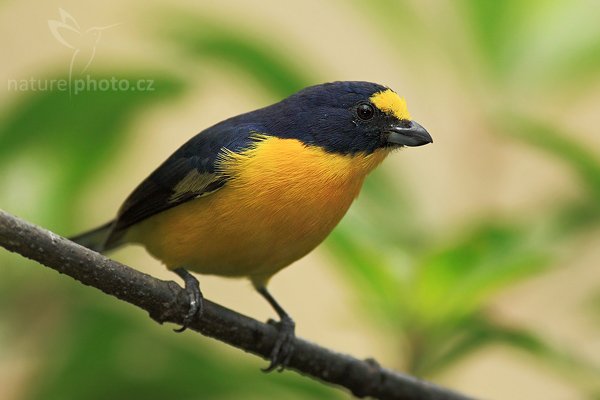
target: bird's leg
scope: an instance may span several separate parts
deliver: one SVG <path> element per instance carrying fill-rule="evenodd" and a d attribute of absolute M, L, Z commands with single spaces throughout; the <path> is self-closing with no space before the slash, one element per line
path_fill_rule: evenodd
<path fill-rule="evenodd" d="M 184 280 L 185 286 L 185 290 L 189 297 L 190 301 L 189 309 L 184 319 L 182 327 L 174 330 L 176 332 L 182 332 L 186 330 L 196 314 L 200 317 L 203 312 L 203 296 L 200 290 L 199 282 L 193 275 L 183 268 L 179 268 L 172 271 Z"/>
<path fill-rule="evenodd" d="M 270 356 L 270 365 L 266 368 L 262 370 L 265 372 L 270 372 L 277 368 L 280 373 L 288 365 L 294 350 L 295 327 L 295 323 L 282 307 L 277 302 L 271 295 L 264 286 L 262 286 L 257 288 L 257 290 L 269 303 L 277 313 L 281 321 L 275 322 L 269 319 L 269 323 L 275 324 L 279 332 L 278 336 Z"/>

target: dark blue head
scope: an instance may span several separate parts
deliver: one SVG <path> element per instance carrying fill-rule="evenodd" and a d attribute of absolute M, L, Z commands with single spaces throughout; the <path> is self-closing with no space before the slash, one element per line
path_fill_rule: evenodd
<path fill-rule="evenodd" d="M 306 143 L 322 147 L 328 151 L 342 154 L 371 153 L 379 148 L 388 147 L 418 146 L 433 142 L 430 136 L 418 123 L 411 120 L 404 100 L 390 89 L 378 84 L 358 81 L 346 81 L 321 84 L 306 88 L 273 105 L 251 113 L 254 120 L 264 126 L 266 134 L 287 138 L 296 138 Z"/>

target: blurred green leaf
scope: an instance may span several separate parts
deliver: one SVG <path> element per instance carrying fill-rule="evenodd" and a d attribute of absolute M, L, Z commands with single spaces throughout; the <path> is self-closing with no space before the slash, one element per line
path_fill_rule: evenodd
<path fill-rule="evenodd" d="M 544 5 L 543 0 L 525 1 L 511 0 L 497 1 L 463 0 L 461 5 L 467 23 L 471 30 L 471 37 L 481 52 L 481 62 L 487 65 L 494 78 L 503 78 L 511 72 L 520 55 L 520 47 L 523 43 L 525 27 L 529 24 Z"/>
<path fill-rule="evenodd" d="M 413 299 L 419 318 L 437 324 L 437 321 L 457 319 L 476 311 L 500 289 L 542 271 L 550 266 L 551 252 L 537 242 L 532 232 L 518 226 L 488 223 L 478 227 L 473 231 L 458 239 L 452 244 L 423 257 L 422 261 L 416 267 L 417 274 Z"/>
<path fill-rule="evenodd" d="M 394 235 L 379 235 L 364 228 L 369 222 L 391 232 L 402 227 L 392 218 L 382 219 L 377 209 L 394 210 L 394 205 L 382 206 L 394 196 L 378 196 L 374 193 L 372 204 L 362 210 L 362 219 L 351 215 L 334 230 L 327 242 L 329 248 L 344 275 L 357 287 L 361 299 L 371 316 L 377 316 L 382 324 L 396 330 L 399 336 L 408 346 L 405 356 L 405 364 L 408 371 L 418 374 L 429 375 L 446 365 L 488 343 L 470 335 L 479 332 L 471 327 L 470 320 L 481 313 L 495 294 L 503 288 L 544 271 L 552 265 L 553 252 L 549 250 L 549 238 L 539 233 L 537 224 L 498 222 L 488 221 L 451 240 L 435 246 L 433 238 L 416 247 L 417 251 L 407 252 L 402 249 L 410 243 L 395 239 Z M 402 211 L 398 213 L 402 221 Z"/>
<path fill-rule="evenodd" d="M 582 380 L 584 385 L 594 381 L 594 377 L 600 372 L 599 368 L 565 350 L 559 350 L 556 345 L 548 342 L 536 333 L 517 327 L 510 327 L 495 321 L 484 315 L 476 315 L 461 322 L 463 328 L 458 336 L 445 343 L 445 347 L 432 361 L 430 365 L 424 364 L 420 366 L 430 374 L 435 373 L 455 364 L 481 347 L 496 344 L 505 345 L 523 351 L 527 354 L 534 356 L 537 361 L 542 362 L 550 369 L 562 374 L 566 373 L 575 379 Z"/>
<path fill-rule="evenodd" d="M 595 321 L 600 324 L 600 288 L 597 288 L 594 292 L 588 299 L 585 304 L 586 308 L 593 316 Z"/>
<path fill-rule="evenodd" d="M 520 39 L 526 43 L 522 46 L 526 51 L 522 52 L 514 73 L 522 75 L 519 84 L 540 90 L 543 97 L 548 97 L 549 92 L 559 95 L 564 102 L 570 96 L 581 94 L 583 90 L 589 90 L 589 84 L 600 75 L 600 26 L 597 22 L 597 17 L 598 5 L 586 2 L 575 2 L 563 0 L 544 2 L 531 13 L 529 26 L 527 31 Z M 520 93 L 524 93 L 521 87 Z"/>
<path fill-rule="evenodd" d="M 360 225 L 356 228 L 364 233 L 364 240 L 379 243 L 385 242 L 401 247 L 406 251 L 413 254 L 421 250 L 427 239 L 417 214 L 417 206 L 409 194 L 403 178 L 394 171 L 383 168 L 379 168 L 371 173 L 365 181 L 359 197 L 352 207 L 350 214 L 345 217 L 340 224 L 344 230 L 344 225 L 351 220 L 353 224 Z"/>
<path fill-rule="evenodd" d="M 531 146 L 535 149 L 543 151 L 561 161 L 579 178 L 587 198 L 580 200 L 565 199 L 562 208 L 554 213 L 551 217 L 547 217 L 553 224 L 552 228 L 556 236 L 565 238 L 583 229 L 594 227 L 600 223 L 600 153 L 593 152 L 593 147 L 577 141 L 576 136 L 553 124 L 520 114 L 513 114 L 506 118 L 506 113 L 498 124 L 497 132 L 517 139 Z"/>
<path fill-rule="evenodd" d="M 325 241 L 326 248 L 344 273 L 344 278 L 348 279 L 360 289 L 360 297 L 372 315 L 379 315 L 382 321 L 396 321 L 403 318 L 403 314 L 398 308 L 407 302 L 401 300 L 403 294 L 410 295 L 412 281 L 410 264 L 412 257 L 420 251 L 425 243 L 424 234 L 421 230 L 415 217 L 414 206 L 406 194 L 398 189 L 402 179 L 396 175 L 392 181 L 392 175 L 382 168 L 373 172 L 366 180 L 360 195 L 350 211 Z"/>
<path fill-rule="evenodd" d="M 292 373 L 276 374 L 266 376 L 260 371 L 258 363 L 247 362 L 244 355 L 230 352 L 221 352 L 204 344 L 207 338 L 181 336 L 166 332 L 167 327 L 160 328 L 130 307 L 114 307 L 114 300 L 82 288 L 67 290 L 77 298 L 78 302 L 69 302 L 67 298 L 63 299 L 65 320 L 52 331 L 46 332 L 46 340 L 52 344 L 40 358 L 44 361 L 26 399 L 52 400 L 79 399 L 93 400 L 142 398 L 147 400 L 180 399 L 192 399 L 247 398 L 249 393 L 256 398 L 329 399 L 340 398 L 340 393 L 336 390 Z"/>
<path fill-rule="evenodd" d="M 24 157 L 38 169 L 55 171 L 52 182 L 39 205 L 51 212 L 52 220 L 46 222 L 50 228 L 65 227 L 68 223 L 70 213 L 78 192 L 84 187 L 91 184 L 93 173 L 112 156 L 127 136 L 127 129 L 137 114 L 147 109 L 148 105 L 171 98 L 182 91 L 183 85 L 178 79 L 164 74 L 148 71 L 133 72 L 115 71 L 111 73 L 97 73 L 92 76 L 94 81 L 128 80 L 133 86 L 137 81 L 152 82 L 152 91 L 128 90 L 89 90 L 70 95 L 68 91 L 35 91 L 25 93 L 3 113 L 4 117 L 0 123 L 0 167 L 13 165 L 19 157 Z"/>
<path fill-rule="evenodd" d="M 559 80 L 568 85 L 583 85 L 590 82 L 591 78 L 597 78 L 600 74 L 600 36 L 596 36 L 593 40 L 578 46 L 578 48 L 572 49 L 568 52 L 567 57 L 563 58 L 551 76 L 552 82 L 557 85 Z"/>
<path fill-rule="evenodd" d="M 268 42 L 249 32 L 244 32 L 243 28 L 237 27 L 230 27 L 225 23 L 216 21 L 206 17 L 181 14 L 171 14 L 170 23 L 164 35 L 174 44 L 180 47 L 190 56 L 199 60 L 212 60 L 225 63 L 257 80 L 261 87 L 279 98 L 285 97 L 309 85 L 311 81 L 305 69 L 310 69 L 310 64 L 306 64 L 306 59 L 302 59 L 302 71 L 298 63 L 292 61 L 294 55 L 274 46 Z"/>
<path fill-rule="evenodd" d="M 399 303 L 398 299 L 405 291 L 402 282 L 386 262 L 385 255 L 376 248 L 370 248 L 362 244 L 347 230 L 338 228 L 332 232 L 327 240 L 327 249 L 334 257 L 334 261 L 339 267 L 345 278 L 354 284 L 366 310 L 370 310 L 371 314 L 379 317 L 381 321 L 397 323 L 397 319 L 402 317 L 398 309 Z"/>
<path fill-rule="evenodd" d="M 509 135 L 531 145 L 536 148 L 544 151 L 562 161 L 574 171 L 593 197 L 600 201 L 600 155 L 593 152 L 590 146 L 576 141 L 573 137 L 578 137 L 561 129 L 554 124 L 532 118 L 525 115 L 512 114 L 507 118 L 505 114 L 502 118 L 502 129 L 498 131 Z"/>

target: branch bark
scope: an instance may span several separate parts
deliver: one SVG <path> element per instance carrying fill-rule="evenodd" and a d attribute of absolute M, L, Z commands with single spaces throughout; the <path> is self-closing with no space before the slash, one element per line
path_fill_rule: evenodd
<path fill-rule="evenodd" d="M 181 324 L 188 307 L 188 298 L 183 289 L 175 282 L 159 280 L 76 244 L 49 231 L 29 223 L 0 210 L 0 245 L 10 251 L 31 259 L 77 280 L 85 285 L 94 287 L 110 295 L 146 310 L 152 319 L 160 323 L 169 322 Z M 294 353 L 289 363 L 289 369 L 325 382 L 345 387 L 358 397 L 368 396 L 379 399 L 418 400 L 466 400 L 468 397 L 419 379 L 380 367 L 375 360 L 360 360 L 350 356 L 332 351 L 301 339 L 297 338 Z M 203 316 L 193 321 L 189 328 L 200 333 L 267 359 L 275 342 L 277 332 L 274 327 L 235 312 L 205 299 Z"/>

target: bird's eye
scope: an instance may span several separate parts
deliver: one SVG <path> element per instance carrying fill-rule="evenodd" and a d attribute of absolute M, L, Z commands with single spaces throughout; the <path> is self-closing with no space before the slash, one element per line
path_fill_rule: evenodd
<path fill-rule="evenodd" d="M 367 120 L 371 119 L 374 115 L 375 111 L 372 105 L 365 103 L 358 105 L 357 109 L 356 110 L 358 117 L 363 120 Z"/>

